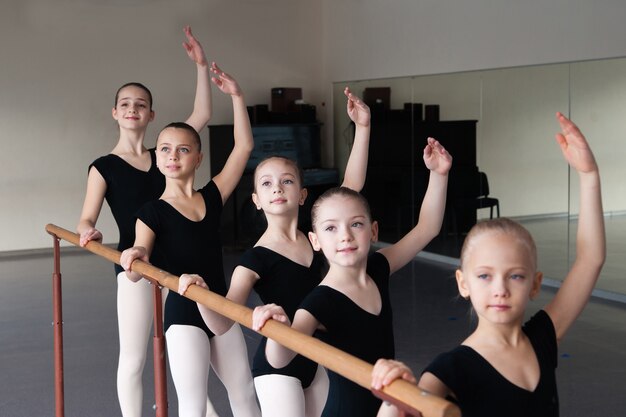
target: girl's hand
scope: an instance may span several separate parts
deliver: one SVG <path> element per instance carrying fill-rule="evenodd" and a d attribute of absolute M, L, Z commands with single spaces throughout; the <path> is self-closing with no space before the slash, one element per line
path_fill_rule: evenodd
<path fill-rule="evenodd" d="M 103 237 L 100 231 L 92 227 L 80 234 L 79 244 L 81 247 L 85 247 L 89 241 L 94 241 L 101 242 Z"/>
<path fill-rule="evenodd" d="M 224 72 L 219 68 L 215 62 L 211 63 L 210 71 L 216 76 L 211 78 L 212 82 L 223 92 L 232 96 L 241 96 L 241 90 L 237 82 L 228 74 Z"/>
<path fill-rule="evenodd" d="M 357 125 L 361 126 L 366 127 L 370 126 L 371 115 L 369 107 L 358 97 L 352 93 L 348 86 L 344 89 L 344 93 L 348 99 L 347 102 L 347 112 L 350 119 Z"/>
<path fill-rule="evenodd" d="M 145 262 L 148 262 L 148 258 L 146 249 L 140 246 L 136 246 L 130 248 L 123 251 L 120 258 L 120 265 L 127 271 L 131 271 L 131 266 L 135 259 L 139 259 Z"/>
<path fill-rule="evenodd" d="M 592 152 L 584 136 L 575 124 L 558 111 L 556 116 L 562 131 L 556 134 L 556 138 L 557 142 L 561 148 L 564 157 L 569 164 L 573 168 L 577 171 L 583 173 L 593 172 L 599 170 Z"/>
<path fill-rule="evenodd" d="M 183 42 L 183 46 L 185 49 L 190 59 L 199 65 L 206 66 L 208 65 L 208 62 L 202 47 L 201 45 L 193 35 L 190 26 L 185 26 L 184 31 L 187 38 L 187 42 Z"/>
<path fill-rule="evenodd" d="M 427 140 L 428 143 L 424 149 L 423 159 L 427 168 L 432 171 L 445 176 L 450 170 L 452 162 L 452 158 L 451 156 L 438 141 L 430 137 Z"/>
<path fill-rule="evenodd" d="M 258 306 L 254 309 L 252 317 L 252 326 L 253 330 L 258 331 L 262 329 L 262 328 L 269 319 L 273 319 L 288 325 L 290 325 L 289 319 L 283 308 L 274 304 L 266 304 L 268 305 Z"/>
<path fill-rule="evenodd" d="M 179 281 L 178 292 L 180 295 L 184 295 L 190 285 L 198 285 L 208 290 L 208 286 L 202 277 L 196 274 L 184 274 L 180 276 Z"/>
<path fill-rule="evenodd" d="M 398 361 L 387 359 L 379 359 L 375 364 L 372 373 L 372 388 L 378 390 L 379 390 L 391 384 L 396 379 L 400 378 L 409 382 L 416 384 L 417 382 L 410 368 L 403 363 Z"/>

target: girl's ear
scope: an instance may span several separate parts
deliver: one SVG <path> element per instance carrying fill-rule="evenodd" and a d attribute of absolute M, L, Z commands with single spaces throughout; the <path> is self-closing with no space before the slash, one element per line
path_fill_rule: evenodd
<path fill-rule="evenodd" d="M 543 277 L 543 273 L 541 272 L 536 272 L 535 276 L 534 277 L 532 287 L 530 293 L 530 299 L 532 300 L 539 294 Z"/>
<path fill-rule="evenodd" d="M 203 154 L 201 151 L 198 156 L 198 158 L 196 166 L 196 171 L 199 168 L 203 159 Z"/>
<path fill-rule="evenodd" d="M 377 221 L 373 221 L 371 226 L 372 228 L 372 235 L 371 242 L 374 243 L 378 241 L 378 231 L 379 233 L 378 225 Z"/>
<path fill-rule="evenodd" d="M 116 107 L 113 107 L 112 110 L 112 116 L 114 120 L 117 120 L 117 112 Z"/>
<path fill-rule="evenodd" d="M 155 113 L 152 109 L 150 112 L 150 116 L 149 121 L 153 121 L 155 117 Z"/>
<path fill-rule="evenodd" d="M 252 196 L 252 200 L 255 205 L 257 210 L 261 210 L 262 208 L 257 195 L 256 193 L 252 193 L 251 198 Z"/>
<path fill-rule="evenodd" d="M 309 232 L 308 235 L 310 241 L 312 246 L 315 251 L 319 251 L 321 249 L 316 233 L 312 232 Z"/>
<path fill-rule="evenodd" d="M 455 273 L 458 289 L 460 294 L 463 298 L 468 299 L 470 295 L 469 293 L 469 289 L 467 287 L 467 283 L 465 279 L 461 270 L 462 269 L 457 269 Z"/>
<path fill-rule="evenodd" d="M 306 188 L 302 188 L 300 191 L 300 195 L 299 204 L 300 206 L 304 205 L 304 203 L 308 195 L 308 191 Z"/>

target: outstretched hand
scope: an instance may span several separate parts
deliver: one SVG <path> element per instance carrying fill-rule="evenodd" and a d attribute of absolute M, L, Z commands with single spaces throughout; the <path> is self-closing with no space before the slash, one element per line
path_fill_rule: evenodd
<path fill-rule="evenodd" d="M 185 49 L 190 59 L 199 65 L 206 66 L 208 65 L 208 62 L 202 47 L 196 38 L 192 34 L 190 26 L 185 26 L 184 31 L 187 38 L 187 42 L 183 42 L 183 46 Z"/>
<path fill-rule="evenodd" d="M 223 92 L 232 96 L 237 96 L 241 95 L 241 90 L 238 84 L 233 77 L 221 70 L 215 62 L 211 63 L 210 71 L 216 76 L 211 78 L 212 82 Z"/>
<path fill-rule="evenodd" d="M 427 140 L 427 144 L 424 150 L 423 157 L 425 165 L 429 170 L 445 176 L 450 170 L 452 163 L 452 157 L 438 141 L 430 137 Z"/>
<path fill-rule="evenodd" d="M 194 274 L 184 274 L 180 276 L 179 280 L 178 293 L 184 296 L 190 285 L 198 285 L 208 290 L 208 286 L 204 280 L 200 275 Z"/>
<path fill-rule="evenodd" d="M 400 378 L 416 385 L 417 382 L 410 368 L 401 362 L 389 359 L 379 359 L 375 364 L 372 371 L 372 381 L 371 385 L 373 389 L 379 390 L 391 384 L 395 380 Z"/>
<path fill-rule="evenodd" d="M 266 305 L 258 306 L 254 309 L 252 317 L 252 330 L 258 331 L 262 329 L 265 324 L 269 319 L 273 319 L 288 325 L 290 325 L 289 319 L 283 308 L 275 304 L 268 304 Z"/>
<path fill-rule="evenodd" d="M 357 125 L 365 127 L 370 126 L 371 114 L 369 107 L 358 97 L 352 93 L 348 86 L 344 89 L 344 93 L 348 99 L 347 102 L 347 112 L 350 119 Z"/>
<path fill-rule="evenodd" d="M 556 140 L 559 145 L 566 160 L 575 170 L 582 173 L 595 172 L 598 168 L 593 154 L 584 136 L 576 125 L 561 113 L 557 112 L 556 116 L 561 128 L 561 132 L 556 134 Z"/>

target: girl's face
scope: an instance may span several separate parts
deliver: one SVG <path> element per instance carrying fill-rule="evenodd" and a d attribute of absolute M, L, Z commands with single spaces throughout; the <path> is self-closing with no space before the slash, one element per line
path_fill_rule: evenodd
<path fill-rule="evenodd" d="M 145 129 L 150 121 L 154 120 L 154 112 L 150 110 L 150 99 L 146 91 L 136 86 L 128 86 L 119 91 L 118 100 L 115 107 L 112 111 L 112 115 L 121 127 L 133 130 L 138 129 Z"/>
<path fill-rule="evenodd" d="M 192 133 L 184 129 L 170 127 L 163 130 L 159 135 L 156 149 L 157 165 L 162 174 L 168 178 L 184 179 L 194 175 L 194 171 L 199 167 L 203 156 Z"/>
<path fill-rule="evenodd" d="M 263 162 L 256 170 L 254 181 L 255 192 L 251 195 L 257 209 L 261 209 L 267 214 L 272 214 L 291 213 L 297 215 L 299 205 L 303 205 L 307 195 L 307 190 L 302 188 L 299 179 L 295 166 L 281 158 L 273 158 Z"/>
<path fill-rule="evenodd" d="M 496 324 L 521 324 L 524 318 L 524 314 L 528 301 L 539 293 L 542 274 L 536 271 L 529 247 L 519 237 L 512 234 L 493 231 L 488 231 L 473 237 L 471 243 L 467 250 L 462 269 L 456 271 L 456 275 L 459 292 L 465 298 L 469 297 L 480 319 Z"/>
<path fill-rule="evenodd" d="M 310 240 L 316 252 L 321 249 L 331 265 L 336 265 L 346 267 L 359 267 L 365 265 L 369 251 L 371 242 L 376 241 L 378 231 L 376 222 L 372 222 L 363 204 L 355 198 L 341 195 L 335 195 L 326 199 L 319 205 L 315 222 L 313 226 L 314 232 L 309 233 Z"/>

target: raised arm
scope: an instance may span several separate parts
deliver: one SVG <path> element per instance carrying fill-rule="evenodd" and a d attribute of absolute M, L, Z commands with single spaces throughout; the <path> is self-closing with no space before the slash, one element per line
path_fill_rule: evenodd
<path fill-rule="evenodd" d="M 105 180 L 96 168 L 92 166 L 89 172 L 86 192 L 82 210 L 77 227 L 77 232 L 80 236 L 79 243 L 83 248 L 88 242 L 92 240 L 102 242 L 102 235 L 100 231 L 95 228 L 96 223 L 102 207 L 107 187 Z"/>
<path fill-rule="evenodd" d="M 237 82 L 228 74 L 224 72 L 213 62 L 211 70 L 216 76 L 212 78 L 213 83 L 223 92 L 230 95 L 233 103 L 234 125 L 234 147 L 229 156 L 222 170 L 213 179 L 221 193 L 222 201 L 225 202 L 236 187 L 243 173 L 249 157 L 254 147 L 252 132 L 243 94 Z"/>
<path fill-rule="evenodd" d="M 361 191 L 364 185 L 366 177 L 368 159 L 371 117 L 369 108 L 363 101 L 353 94 L 347 86 L 343 92 L 347 97 L 347 112 L 349 117 L 355 124 L 355 134 L 352 147 L 346 167 L 344 178 L 342 186 L 358 191 Z"/>
<path fill-rule="evenodd" d="M 448 175 L 452 162 L 452 158 L 439 142 L 432 138 L 428 138 L 428 142 L 425 148 L 423 157 L 426 166 L 430 171 L 429 183 L 421 207 L 418 222 L 411 231 L 395 244 L 379 250 L 387 259 L 392 273 L 403 267 L 425 247 L 433 238 L 437 236 L 441 228 L 445 210 Z"/>
<path fill-rule="evenodd" d="M 259 306 L 254 309 L 253 316 L 253 330 L 258 331 L 262 328 L 269 319 L 273 319 L 289 325 L 289 319 L 287 315 L 281 307 L 274 304 Z M 276 368 L 281 368 L 287 365 L 296 355 L 296 353 L 278 343 L 273 340 L 268 338 L 266 349 L 266 356 L 269 363 Z M 291 328 L 300 332 L 306 335 L 312 335 L 319 325 L 317 319 L 306 310 L 298 309 L 294 317 L 294 321 Z"/>
<path fill-rule="evenodd" d="M 233 272 L 228 293 L 227 292 L 226 298 L 238 304 L 245 305 L 251 291 L 258 277 L 255 272 L 242 266 L 237 266 Z M 199 303 L 198 307 L 205 323 L 210 330 L 217 335 L 221 335 L 227 332 L 235 322 Z M 194 284 L 209 289 L 203 279 L 196 275 L 184 275 L 180 276 L 178 293 L 184 295 L 190 285 Z"/>
<path fill-rule="evenodd" d="M 572 168 L 578 172 L 580 187 L 580 207 L 576 243 L 576 257 L 572 266 L 555 297 L 545 308 L 554 323 L 557 339 L 560 340 L 587 304 L 600 273 L 606 254 L 605 231 L 601 198 L 601 190 L 599 170 L 592 152 L 585 138 L 576 125 L 560 113 L 556 115 L 561 127 L 561 132 L 556 135 L 556 139 L 566 160 Z"/>
<path fill-rule="evenodd" d="M 149 262 L 149 258 L 152 251 L 155 239 L 155 233 L 144 223 L 139 218 L 136 222 L 136 236 L 134 246 L 123 251 L 120 258 L 120 265 L 125 269 L 127 277 L 132 281 L 135 282 L 141 279 L 142 277 L 139 273 L 133 272 L 131 265 L 135 259 L 139 259 L 145 262 Z"/>
<path fill-rule="evenodd" d="M 201 45 L 193 35 L 190 26 L 186 26 L 184 30 L 187 40 L 183 45 L 190 59 L 196 63 L 197 71 L 196 94 L 195 92 L 194 107 L 192 113 L 186 121 L 186 123 L 192 126 L 195 130 L 199 132 L 206 126 L 212 115 L 212 109 L 211 86 L 208 61 Z"/>

